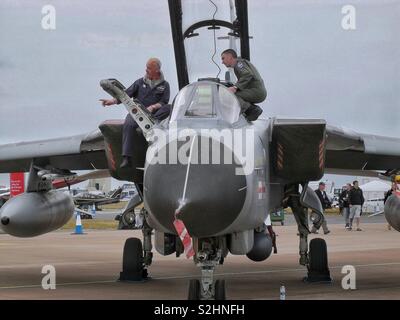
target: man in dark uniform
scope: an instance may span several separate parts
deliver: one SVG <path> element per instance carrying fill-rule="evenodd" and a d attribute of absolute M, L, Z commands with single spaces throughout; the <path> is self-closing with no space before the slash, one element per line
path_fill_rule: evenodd
<path fill-rule="evenodd" d="M 324 181 L 319 183 L 319 187 L 318 189 L 314 191 L 318 197 L 322 205 L 323 210 L 324 210 L 331 207 L 331 202 L 327 196 L 325 190 L 325 185 Z M 327 223 L 325 217 L 324 218 L 321 225 L 325 234 L 331 233 L 327 226 Z M 318 230 L 320 228 L 315 226 L 315 224 L 312 228 L 311 232 L 314 233 L 318 233 Z M 311 217 L 312 219 L 313 217 L 313 213 Z"/>
<path fill-rule="evenodd" d="M 161 121 L 169 116 L 171 108 L 168 104 L 170 96 L 170 90 L 169 83 L 164 78 L 161 68 L 161 63 L 159 59 L 155 58 L 150 58 L 146 65 L 146 72 L 145 76 L 135 81 L 126 91 L 129 97 L 138 99 L 152 114 L 155 119 Z M 134 148 L 132 139 L 134 132 L 138 127 L 137 123 L 133 119 L 129 114 L 126 117 L 123 128 L 123 145 L 122 152 L 123 160 L 120 167 L 123 168 L 132 166 L 131 160 Z M 121 103 L 116 99 L 101 99 L 103 106 L 109 106 Z"/>
<path fill-rule="evenodd" d="M 304 265 L 308 265 L 308 236 L 310 232 L 308 225 L 308 209 L 301 204 L 300 199 L 299 184 L 291 184 L 286 186 L 285 185 L 284 196 L 282 203 L 283 208 L 290 207 L 292 211 L 298 227 L 299 245 L 299 256 L 300 254 L 299 264 Z"/>
<path fill-rule="evenodd" d="M 348 229 L 350 228 L 350 217 L 349 198 L 349 193 L 351 189 L 351 184 L 349 183 L 347 183 L 340 195 L 339 198 L 339 205 L 341 209 L 341 211 L 345 219 L 345 228 Z"/>
<path fill-rule="evenodd" d="M 264 101 L 267 95 L 267 93 L 264 82 L 259 73 L 252 63 L 245 59 L 239 58 L 234 50 L 228 49 L 223 51 L 221 55 L 222 63 L 227 67 L 232 67 L 238 80 L 233 87 L 228 89 L 235 94 L 239 101 L 241 106 L 241 110 L 249 121 L 255 121 L 262 114 L 262 109 L 253 103 L 259 103 Z"/>

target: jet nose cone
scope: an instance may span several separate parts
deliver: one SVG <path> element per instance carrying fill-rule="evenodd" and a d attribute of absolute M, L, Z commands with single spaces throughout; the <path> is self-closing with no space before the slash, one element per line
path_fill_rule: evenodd
<path fill-rule="evenodd" d="M 10 222 L 10 221 L 9 217 L 5 216 L 1 218 L 1 224 L 5 226 L 9 224 Z"/>
<path fill-rule="evenodd" d="M 185 204 L 180 210 L 179 218 L 183 220 L 191 236 L 200 237 L 211 236 L 224 230 L 232 224 L 241 212 L 246 198 L 246 178 L 235 174 L 235 167 L 231 165 L 192 165 L 186 188 L 185 198 L 182 197 L 185 183 L 186 167 L 177 165 L 176 166 L 154 165 L 147 169 L 146 173 L 145 188 L 149 189 L 145 192 L 145 199 L 153 215 L 162 226 L 169 230 L 174 230 L 172 223 L 174 219 L 176 210 L 180 207 L 180 200 Z M 151 185 L 146 184 L 147 181 L 157 181 Z"/>

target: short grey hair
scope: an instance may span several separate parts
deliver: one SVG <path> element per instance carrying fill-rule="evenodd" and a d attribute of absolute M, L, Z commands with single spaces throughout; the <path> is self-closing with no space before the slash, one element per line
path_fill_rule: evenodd
<path fill-rule="evenodd" d="M 154 57 L 153 57 L 149 59 L 147 63 L 155 63 L 157 65 L 159 70 L 161 70 L 162 63 L 161 62 L 158 58 Z"/>

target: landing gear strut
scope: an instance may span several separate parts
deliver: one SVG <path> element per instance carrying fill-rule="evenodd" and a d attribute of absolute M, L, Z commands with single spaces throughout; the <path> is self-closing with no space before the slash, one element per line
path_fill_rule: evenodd
<path fill-rule="evenodd" d="M 292 211 L 298 226 L 299 244 L 299 252 L 300 256 L 299 263 L 301 265 L 307 265 L 309 261 L 308 252 L 308 235 L 310 232 L 308 226 L 308 213 L 307 208 L 303 207 L 300 202 L 300 194 L 298 191 L 298 185 L 292 185 L 286 192 L 285 205 L 290 207 Z"/>
<path fill-rule="evenodd" d="M 331 282 L 330 272 L 328 267 L 327 250 L 326 242 L 322 239 L 313 239 L 310 243 L 310 248 L 308 251 L 308 235 L 310 232 L 308 228 L 308 210 L 301 202 L 298 184 L 287 185 L 285 192 L 285 197 L 283 203 L 284 206 L 290 206 L 296 220 L 298 226 L 300 263 L 302 265 L 307 266 L 308 274 L 304 281 L 309 282 Z M 317 229 L 324 223 L 326 223 L 322 212 L 314 211 L 314 218 L 313 220 L 314 228 Z M 307 184 L 303 185 L 303 189 L 307 188 Z"/>
<path fill-rule="evenodd" d="M 188 297 L 189 300 L 226 300 L 225 280 L 218 280 L 214 281 L 214 271 L 216 266 L 223 263 L 224 255 L 222 250 L 216 248 L 212 241 L 202 241 L 201 246 L 202 246 L 201 250 L 197 252 L 195 259 L 196 265 L 201 268 L 201 280 L 194 279 L 190 281 Z"/>

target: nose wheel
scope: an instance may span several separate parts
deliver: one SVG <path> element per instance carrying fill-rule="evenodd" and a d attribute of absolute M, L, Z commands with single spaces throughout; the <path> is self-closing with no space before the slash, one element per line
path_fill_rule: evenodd
<path fill-rule="evenodd" d="M 189 283 L 189 287 L 188 300 L 200 300 L 201 298 L 200 280 L 196 279 L 192 279 Z"/>
<path fill-rule="evenodd" d="M 215 285 L 215 300 L 226 300 L 226 293 L 225 284 L 225 280 L 216 280 Z"/>

